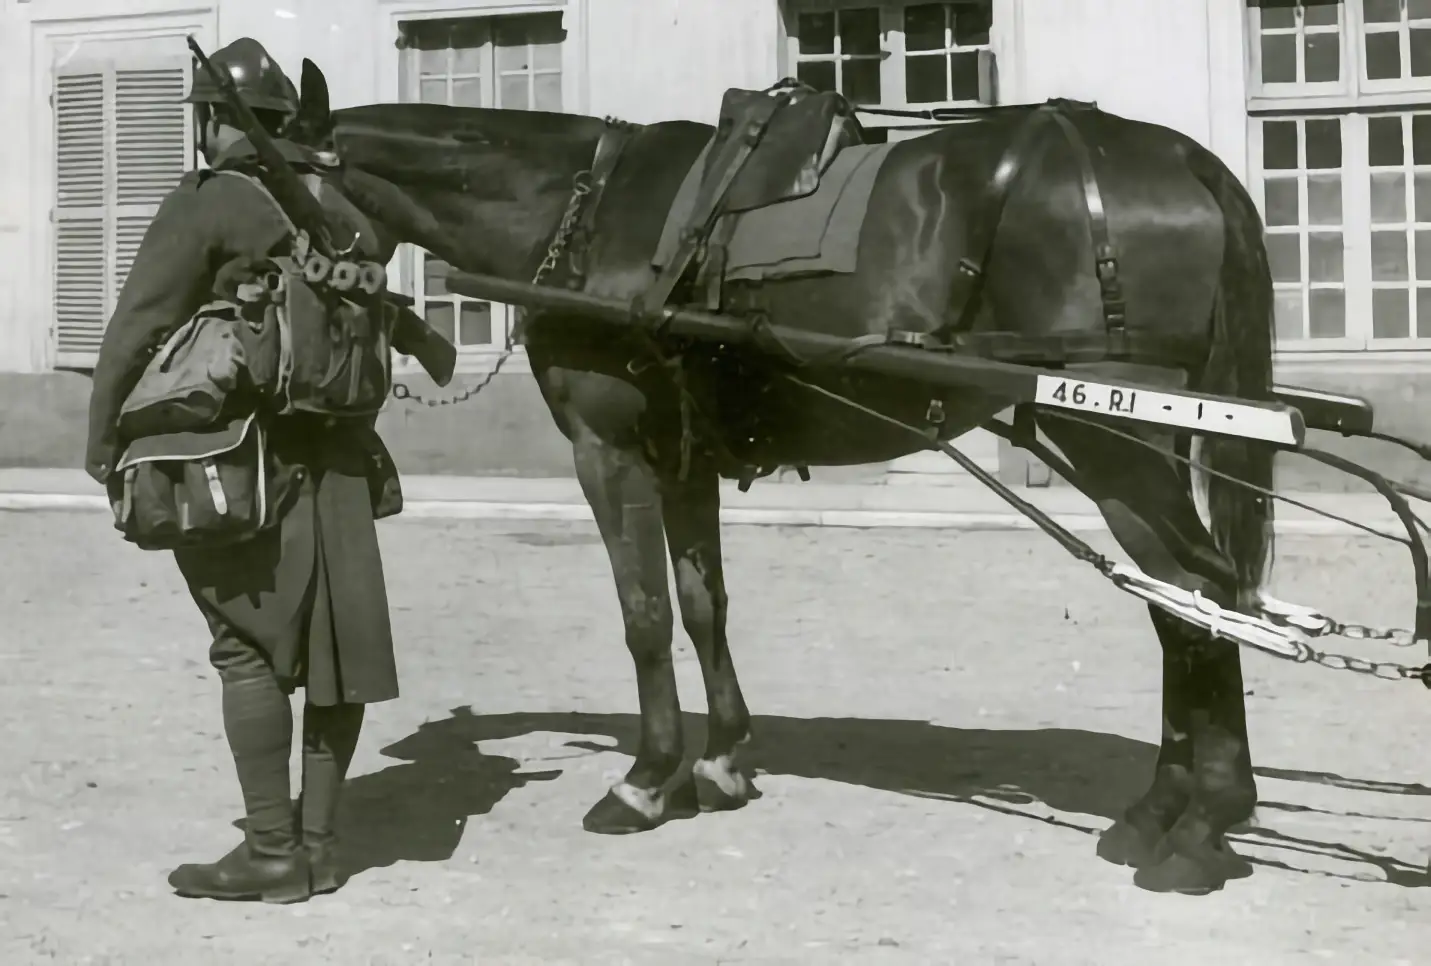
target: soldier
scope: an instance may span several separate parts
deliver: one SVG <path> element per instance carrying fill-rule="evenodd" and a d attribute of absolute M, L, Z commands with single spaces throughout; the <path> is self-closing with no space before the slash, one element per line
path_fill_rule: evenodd
<path fill-rule="evenodd" d="M 276 418 L 269 437 L 287 509 L 278 525 L 236 548 L 176 550 L 178 566 L 214 637 L 209 657 L 221 680 L 223 720 L 247 814 L 243 843 L 215 863 L 181 865 L 168 878 L 180 896 L 293 902 L 340 887 L 333 822 L 339 793 L 357 742 L 366 704 L 398 696 L 389 614 L 374 519 L 397 510 L 384 500 L 398 495 L 395 470 L 369 420 L 327 420 L 300 414 Z M 291 235 L 274 203 L 252 181 L 206 171 L 190 173 L 164 202 L 142 242 L 103 339 L 93 378 L 86 469 L 98 482 L 109 484 L 123 445 L 117 431 L 117 413 L 158 346 L 212 297 L 219 268 L 260 260 Z M 296 168 L 311 167 L 316 156 L 277 136 L 297 108 L 294 86 L 258 42 L 245 37 L 213 53 L 212 63 L 232 76 L 241 95 Z M 191 93 L 199 144 L 212 169 L 253 167 L 254 151 L 209 76 L 197 68 Z M 290 799 L 289 762 L 293 723 L 287 695 L 304 687 L 302 785 L 296 811 Z M 360 249 L 364 257 L 385 263 L 392 253 Z"/>

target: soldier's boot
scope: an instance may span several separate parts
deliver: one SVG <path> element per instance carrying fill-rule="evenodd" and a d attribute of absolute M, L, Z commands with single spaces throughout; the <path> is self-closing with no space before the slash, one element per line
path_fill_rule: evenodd
<path fill-rule="evenodd" d="M 224 723 L 245 804 L 245 841 L 215 863 L 181 865 L 168 876 L 169 883 L 180 896 L 224 900 L 260 900 L 273 903 L 301 902 L 311 895 L 308 855 L 299 847 L 289 795 L 289 759 L 292 736 L 292 718 L 287 699 L 270 673 L 237 677 L 221 672 Z"/>
<path fill-rule="evenodd" d="M 316 706 L 308 703 L 304 708 L 303 733 L 302 785 L 297 809 L 301 826 L 302 846 L 308 856 L 314 893 L 327 893 L 337 890 L 346 880 L 342 872 L 335 824 L 338 802 L 361 730 L 365 706 L 360 704 L 341 704 L 333 706 Z"/>

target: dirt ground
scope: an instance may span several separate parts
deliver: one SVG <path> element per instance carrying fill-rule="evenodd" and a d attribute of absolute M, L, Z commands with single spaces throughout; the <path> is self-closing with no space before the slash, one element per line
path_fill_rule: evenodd
<path fill-rule="evenodd" d="M 733 651 L 755 719 L 759 799 L 742 811 L 671 824 L 651 834 L 610 839 L 581 832 L 580 817 L 631 760 L 636 696 L 605 556 L 589 527 L 569 524 L 398 521 L 383 525 L 404 697 L 371 710 L 345 805 L 344 829 L 359 872 L 342 892 L 290 908 L 173 898 L 163 877 L 178 862 L 215 858 L 234 844 L 240 807 L 200 621 L 168 556 L 127 548 L 99 514 L 0 512 L 0 964 L 541 964 L 888 963 L 1128 966 L 1206 963 L 1423 963 L 1430 944 L 1431 698 L 1418 684 L 1389 683 L 1247 655 L 1248 701 L 1261 798 L 1258 827 L 1236 837 L 1257 874 L 1207 898 L 1148 895 L 1094 856 L 1094 836 L 1145 785 L 1158 732 L 1158 654 L 1144 610 L 1035 533 L 730 528 L 727 532 Z M 1282 539 L 1279 583 L 1287 595 L 1353 619 L 1406 625 L 1410 618 L 1409 567 L 1400 547 L 1325 536 Z M 694 747 L 704 711 L 697 663 L 683 638 L 676 659 Z M 1420 663 L 1425 655 L 1353 645 L 1357 652 Z"/>

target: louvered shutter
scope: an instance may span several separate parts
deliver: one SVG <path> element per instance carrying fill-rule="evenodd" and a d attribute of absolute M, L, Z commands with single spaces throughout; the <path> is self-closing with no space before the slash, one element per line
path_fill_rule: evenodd
<path fill-rule="evenodd" d="M 186 55 L 154 56 L 153 47 L 174 49 L 175 41 L 164 39 L 141 44 L 95 45 L 97 54 L 58 71 L 55 78 L 56 182 L 54 282 L 56 362 L 65 367 L 92 367 L 104 329 L 145 232 L 161 202 L 193 164 L 193 143 L 188 111 L 183 102 L 189 64 Z"/>
<path fill-rule="evenodd" d="M 56 126 L 55 153 L 56 206 L 54 220 L 54 300 L 58 363 L 62 365 L 80 365 L 96 353 L 108 315 L 106 240 L 107 158 L 106 139 L 106 76 L 102 70 L 94 73 L 66 73 L 56 76 L 54 102 Z"/>

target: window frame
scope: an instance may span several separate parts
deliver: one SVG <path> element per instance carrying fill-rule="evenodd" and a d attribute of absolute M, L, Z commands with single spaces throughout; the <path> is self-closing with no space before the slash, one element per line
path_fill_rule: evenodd
<path fill-rule="evenodd" d="M 34 115 L 29 130 L 29 160 L 34 190 L 30 194 L 30 223 L 36 227 L 37 244 L 27 247 L 28 265 L 18 276 L 29 279 L 33 323 L 31 356 L 39 370 L 91 370 L 97 362 L 98 352 L 61 352 L 58 342 L 58 322 L 55 285 L 58 220 L 58 187 L 56 181 L 56 120 L 54 102 L 61 63 L 86 45 L 132 44 L 166 42 L 182 52 L 185 37 L 192 34 L 207 50 L 214 47 L 217 34 L 216 14 L 210 7 L 185 12 L 87 19 L 54 19 L 33 21 L 30 34 L 31 86 L 42 109 Z M 156 58 L 145 56 L 135 69 L 147 69 Z M 106 265 L 119 254 L 117 239 L 114 252 L 106 252 Z M 192 150 L 186 153 L 187 169 L 194 167 Z M 192 125 L 186 125 L 186 138 L 192 141 Z"/>
<path fill-rule="evenodd" d="M 903 23 L 904 8 L 938 0 L 781 0 L 781 74 L 793 77 L 802 58 L 799 49 L 798 17 L 802 14 L 876 7 L 880 13 L 881 49 L 879 55 L 881 100 L 875 107 L 910 110 L 929 110 L 952 107 L 974 107 L 1002 103 L 1001 88 L 998 77 L 998 51 L 1001 46 L 1005 4 L 999 0 L 987 0 L 992 16 L 988 43 L 961 48 L 980 51 L 981 92 L 988 99 L 956 100 L 911 104 L 907 100 L 905 65 L 908 58 Z M 918 118 L 908 118 L 877 115 L 861 115 L 861 125 L 869 130 L 913 128 L 918 130 L 888 135 L 892 138 L 916 136 L 947 123 Z M 818 55 L 805 60 L 827 59 L 824 55 Z M 927 56 L 929 52 L 915 52 L 913 56 Z"/>
<path fill-rule="evenodd" d="M 548 13 L 560 13 L 566 38 L 562 45 L 562 110 L 577 114 L 588 114 L 589 92 L 586 51 L 588 0 L 427 0 L 415 3 L 410 0 L 378 0 L 379 65 L 378 101 L 399 102 L 404 89 L 405 55 L 399 44 L 403 23 L 417 21 L 467 19 L 490 19 Z M 518 307 L 492 302 L 493 344 L 459 348 L 457 364 L 458 374 L 487 374 L 506 353 L 509 357 L 501 370 L 506 373 L 531 371 L 524 345 L 510 343 Z M 389 289 L 419 299 L 422 290 L 421 263 L 414 245 L 400 245 L 388 267 Z M 419 364 L 404 355 L 395 357 L 394 374 L 409 376 L 420 373 Z"/>
<path fill-rule="evenodd" d="M 1342 81 L 1307 84 L 1263 84 L 1261 80 L 1261 6 L 1244 0 L 1245 58 L 1247 73 L 1247 185 L 1265 219 L 1267 178 L 1262 165 L 1262 125 L 1264 121 L 1325 117 L 1341 118 L 1342 150 L 1341 178 L 1346 336 L 1334 339 L 1277 339 L 1275 346 L 1278 356 L 1310 359 L 1388 353 L 1424 353 L 1431 349 L 1431 331 L 1424 337 L 1372 338 L 1372 294 L 1377 285 L 1372 280 L 1370 169 L 1367 142 L 1368 116 L 1431 111 L 1431 77 L 1388 81 L 1364 81 L 1362 0 L 1341 0 L 1336 5 L 1339 12 Z M 1414 301 L 1417 287 L 1413 265 L 1404 286 Z"/>

